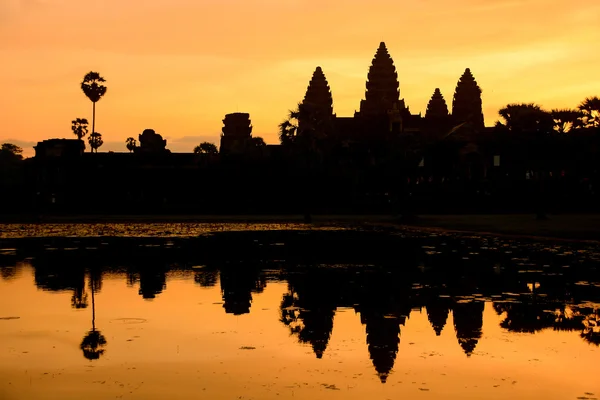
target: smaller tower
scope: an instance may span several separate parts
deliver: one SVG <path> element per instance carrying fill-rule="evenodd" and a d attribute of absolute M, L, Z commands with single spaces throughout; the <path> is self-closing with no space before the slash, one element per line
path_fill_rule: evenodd
<path fill-rule="evenodd" d="M 302 104 L 309 109 L 318 109 L 320 115 L 333 115 L 333 101 L 331 91 L 328 83 L 321 67 L 317 66 L 314 72 L 308 87 Z"/>
<path fill-rule="evenodd" d="M 220 153 L 243 153 L 248 146 L 251 139 L 252 127 L 248 113 L 241 113 L 238 112 L 227 114 L 223 120 L 223 124 L 220 148 Z"/>
<path fill-rule="evenodd" d="M 428 104 L 425 116 L 426 119 L 430 119 L 447 118 L 449 114 L 448 108 L 445 100 L 439 88 L 436 88 Z"/>
<path fill-rule="evenodd" d="M 452 105 L 452 116 L 455 124 L 470 122 L 475 130 L 483 130 L 484 126 L 484 119 L 482 109 L 481 90 L 471 72 L 468 67 L 457 83 Z"/>

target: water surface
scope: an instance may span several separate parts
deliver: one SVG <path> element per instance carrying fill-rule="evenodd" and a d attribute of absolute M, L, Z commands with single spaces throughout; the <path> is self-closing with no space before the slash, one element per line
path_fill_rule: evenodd
<path fill-rule="evenodd" d="M 122 228 L 71 225 L 37 229 L 37 233 L 5 235 L 0 244 L 0 399 L 162 399 L 166 398 L 257 399 L 294 398 L 305 399 L 390 399 L 395 398 L 472 399 L 589 399 L 600 398 L 600 251 L 595 246 L 526 242 L 501 239 L 334 226 L 310 229 L 306 226 L 257 226 L 210 228 L 172 227 L 168 231 L 164 225 L 138 226 L 138 233 L 123 234 Z"/>

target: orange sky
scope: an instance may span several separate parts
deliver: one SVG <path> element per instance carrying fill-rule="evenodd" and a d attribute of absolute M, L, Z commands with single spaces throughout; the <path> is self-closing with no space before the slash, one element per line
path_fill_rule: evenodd
<path fill-rule="evenodd" d="M 87 0 L 0 0 L 0 142 L 10 140 L 30 149 L 34 142 L 53 137 L 71 137 L 70 121 L 77 117 L 91 118 L 91 104 L 79 89 L 81 78 L 92 69 L 107 78 L 108 93 L 98 104 L 96 130 L 104 134 L 105 150 L 125 151 L 125 139 L 151 127 L 166 138 L 171 151 L 190 151 L 203 139 L 218 143 L 223 115 L 233 111 L 250 112 L 255 134 L 270 143 L 277 143 L 277 125 L 303 96 L 314 68 L 321 64 L 332 89 L 337 116 L 351 116 L 364 96 L 366 73 L 380 41 L 385 41 L 398 69 L 401 94 L 413 113 L 423 112 L 434 88 L 439 87 L 450 104 L 456 82 L 466 67 L 470 67 L 482 89 L 486 124 L 493 125 L 499 108 L 510 102 L 536 102 L 548 108 L 576 106 L 586 96 L 600 95 L 600 2 L 596 0 L 420 0 L 416 1 L 374 0 Z"/>

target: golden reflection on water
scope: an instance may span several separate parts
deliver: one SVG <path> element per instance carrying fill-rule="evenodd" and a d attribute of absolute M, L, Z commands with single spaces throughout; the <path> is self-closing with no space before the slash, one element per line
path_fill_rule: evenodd
<path fill-rule="evenodd" d="M 439 337 L 432 328 L 425 308 L 412 310 L 400 329 L 400 343 L 391 372 L 383 385 L 370 358 L 362 315 L 350 307 L 338 307 L 335 313 L 332 335 L 320 360 L 310 344 L 300 344 L 297 337 L 281 320 L 280 305 L 289 288 L 285 282 L 269 281 L 262 292 L 253 291 L 250 313 L 238 315 L 226 313 L 217 275 L 207 288 L 199 286 L 192 271 L 168 272 L 165 289 L 153 299 L 144 299 L 139 292 L 139 282 L 129 281 L 124 273 L 104 274 L 100 291 L 95 294 L 95 328 L 106 338 L 105 353 L 95 361 L 83 358 L 80 346 L 83 338 L 92 328 L 92 307 L 71 308 L 72 292 L 44 292 L 35 286 L 33 268 L 26 267 L 10 280 L 0 280 L 0 317 L 7 318 L 0 320 L 0 399 L 156 399 L 199 398 L 222 399 L 389 399 L 393 398 L 454 399 L 476 398 L 497 399 L 567 399 L 600 397 L 600 349 L 582 340 L 577 333 L 547 329 L 535 334 L 509 332 L 500 327 L 504 316 L 495 312 L 490 302 L 484 303 L 482 335 L 470 357 L 459 344 L 451 311 Z"/>
<path fill-rule="evenodd" d="M 316 224 L 267 222 L 263 223 L 255 222 L 233 222 L 227 223 L 217 222 L 213 223 L 209 222 L 185 222 L 183 223 L 58 223 L 37 224 L 33 223 L 27 224 L 0 224 L 0 239 L 11 238 L 52 237 L 134 237 L 138 238 L 149 237 L 193 237 L 222 232 L 276 231 L 315 230 L 327 231 L 348 229 L 348 225 L 331 223 Z"/>

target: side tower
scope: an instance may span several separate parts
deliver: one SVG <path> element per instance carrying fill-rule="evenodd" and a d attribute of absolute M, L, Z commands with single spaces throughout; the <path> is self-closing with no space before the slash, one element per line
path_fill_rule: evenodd
<path fill-rule="evenodd" d="M 448 108 L 445 100 L 439 88 L 436 88 L 428 104 L 425 116 L 426 119 L 431 120 L 443 118 L 448 118 L 449 114 Z"/>
<path fill-rule="evenodd" d="M 226 115 L 223 121 L 223 125 L 220 146 L 220 153 L 243 153 L 249 144 L 251 139 L 252 127 L 248 113 L 231 113 Z"/>
<path fill-rule="evenodd" d="M 302 104 L 310 110 L 318 110 L 319 114 L 326 116 L 333 116 L 333 101 L 331 91 L 328 83 L 321 67 L 319 65 L 315 70 L 311 79 L 304 98 Z"/>
<path fill-rule="evenodd" d="M 452 105 L 452 116 L 455 124 L 467 122 L 472 123 L 474 129 L 479 131 L 484 129 L 484 120 L 482 110 L 481 90 L 468 67 L 457 83 Z"/>

